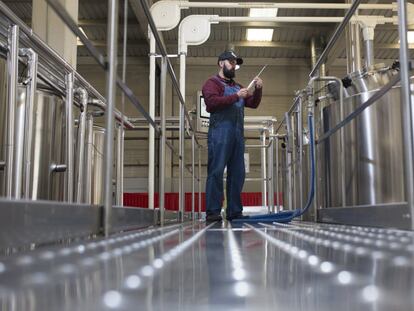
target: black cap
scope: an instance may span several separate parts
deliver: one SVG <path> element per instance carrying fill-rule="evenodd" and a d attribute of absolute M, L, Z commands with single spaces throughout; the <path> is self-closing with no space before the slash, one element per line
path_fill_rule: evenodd
<path fill-rule="evenodd" d="M 220 54 L 218 58 L 218 63 L 219 61 L 228 60 L 236 60 L 236 64 L 239 65 L 243 64 L 243 59 L 238 57 L 237 56 L 234 52 L 230 50 L 231 51 L 226 51 Z"/>

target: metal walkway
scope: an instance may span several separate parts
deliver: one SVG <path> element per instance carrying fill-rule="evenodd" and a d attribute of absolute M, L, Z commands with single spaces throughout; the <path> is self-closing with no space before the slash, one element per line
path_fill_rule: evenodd
<path fill-rule="evenodd" d="M 118 235 L 105 240 L 97 240 L 57 247 L 49 247 L 0 259 L 0 310 L 8 310 L 236 310 L 400 310 L 414 310 L 414 233 L 404 231 L 298 222 L 288 225 L 241 225 L 235 228 L 226 223 L 217 223 L 207 226 L 203 223 L 178 225 L 132 232 Z"/>

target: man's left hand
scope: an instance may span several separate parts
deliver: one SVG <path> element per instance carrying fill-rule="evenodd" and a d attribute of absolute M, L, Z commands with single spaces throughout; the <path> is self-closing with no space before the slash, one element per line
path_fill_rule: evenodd
<path fill-rule="evenodd" d="M 258 89 L 261 89 L 263 86 L 263 82 L 261 78 L 257 77 L 255 78 L 254 79 L 255 83 L 255 87 Z"/>

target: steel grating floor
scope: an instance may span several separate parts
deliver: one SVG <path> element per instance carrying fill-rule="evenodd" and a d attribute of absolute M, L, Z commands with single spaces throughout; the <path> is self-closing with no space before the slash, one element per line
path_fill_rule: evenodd
<path fill-rule="evenodd" d="M 414 232 L 395 230 L 297 222 L 292 224 L 254 225 L 234 225 L 218 223 L 207 226 L 203 223 L 178 225 L 125 233 L 106 239 L 57 247 L 49 247 L 0 259 L 0 310 L 223 310 L 353 310 L 414 310 Z"/>

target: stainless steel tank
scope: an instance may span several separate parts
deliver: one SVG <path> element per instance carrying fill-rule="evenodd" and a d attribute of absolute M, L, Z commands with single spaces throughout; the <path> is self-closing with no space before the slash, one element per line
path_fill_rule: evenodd
<path fill-rule="evenodd" d="M 104 153 L 106 129 L 98 126 L 93 126 L 92 151 L 92 163 L 86 164 L 92 166 L 91 173 L 91 185 L 86 187 L 90 187 L 91 197 L 91 204 L 102 205 L 103 203 L 104 179 L 104 161 L 103 157 Z"/>
<path fill-rule="evenodd" d="M 400 89 L 397 85 L 374 104 L 365 110 L 355 119 L 344 127 L 345 141 L 344 147 L 345 157 L 345 172 L 341 172 L 341 155 L 340 134 L 339 130 L 322 144 L 322 155 L 318 162 L 322 164 L 324 195 L 321 207 L 342 207 L 341 187 L 342 188 L 341 174 L 345 173 L 346 206 L 366 205 L 401 202 L 405 202 L 404 187 L 404 175 L 403 158 L 402 121 L 400 95 Z M 349 75 L 349 84 L 344 95 L 344 117 L 350 113 L 367 100 L 379 89 L 388 82 L 397 71 L 381 64 L 364 71 L 359 71 Z M 340 121 L 339 103 L 336 99 L 335 91 L 330 89 L 332 97 L 325 102 L 326 107 L 323 108 L 323 132 L 327 132 Z"/>
<path fill-rule="evenodd" d="M 66 149 L 65 142 L 65 133 L 66 129 L 65 118 L 65 102 L 63 98 L 48 88 L 40 87 L 36 92 L 34 103 L 33 128 L 32 139 L 32 147 L 30 155 L 32 163 L 30 173 L 30 191 L 29 198 L 35 200 L 42 199 L 49 200 L 64 201 L 64 172 L 55 170 L 57 165 L 61 165 L 65 163 L 65 153 Z M 26 100 L 26 92 L 25 88 L 20 87 L 18 103 L 23 107 Z M 23 121 L 18 119 L 20 124 Z M 21 129 L 25 127 L 20 126 Z"/>
<path fill-rule="evenodd" d="M 31 167 L 29 180 L 29 198 L 35 200 L 41 199 L 63 201 L 64 199 L 64 172 L 55 172 L 53 168 L 55 164 L 64 164 L 65 160 L 65 103 L 63 98 L 49 89 L 39 84 L 39 89 L 36 91 L 33 110 L 33 129 L 32 133 L 26 133 L 25 122 L 26 96 L 26 89 L 23 85 L 18 87 L 16 107 L 15 132 L 15 146 L 22 146 L 24 143 L 24 135 L 28 134 L 32 135 L 32 147 L 30 152 L 31 162 Z M 0 113 L 0 161 L 5 161 L 5 148 L 7 144 L 6 134 L 7 118 L 7 72 L 5 66 L 5 60 L 0 63 L 0 94 L 1 98 Z M 24 168 L 22 148 L 16 148 L 14 156 L 14 161 L 20 161 L 21 164 L 20 169 Z M 5 179 L 4 170 L 0 170 L 0 196 L 5 196 Z M 21 179 L 22 185 L 24 185 L 24 179 Z"/>

